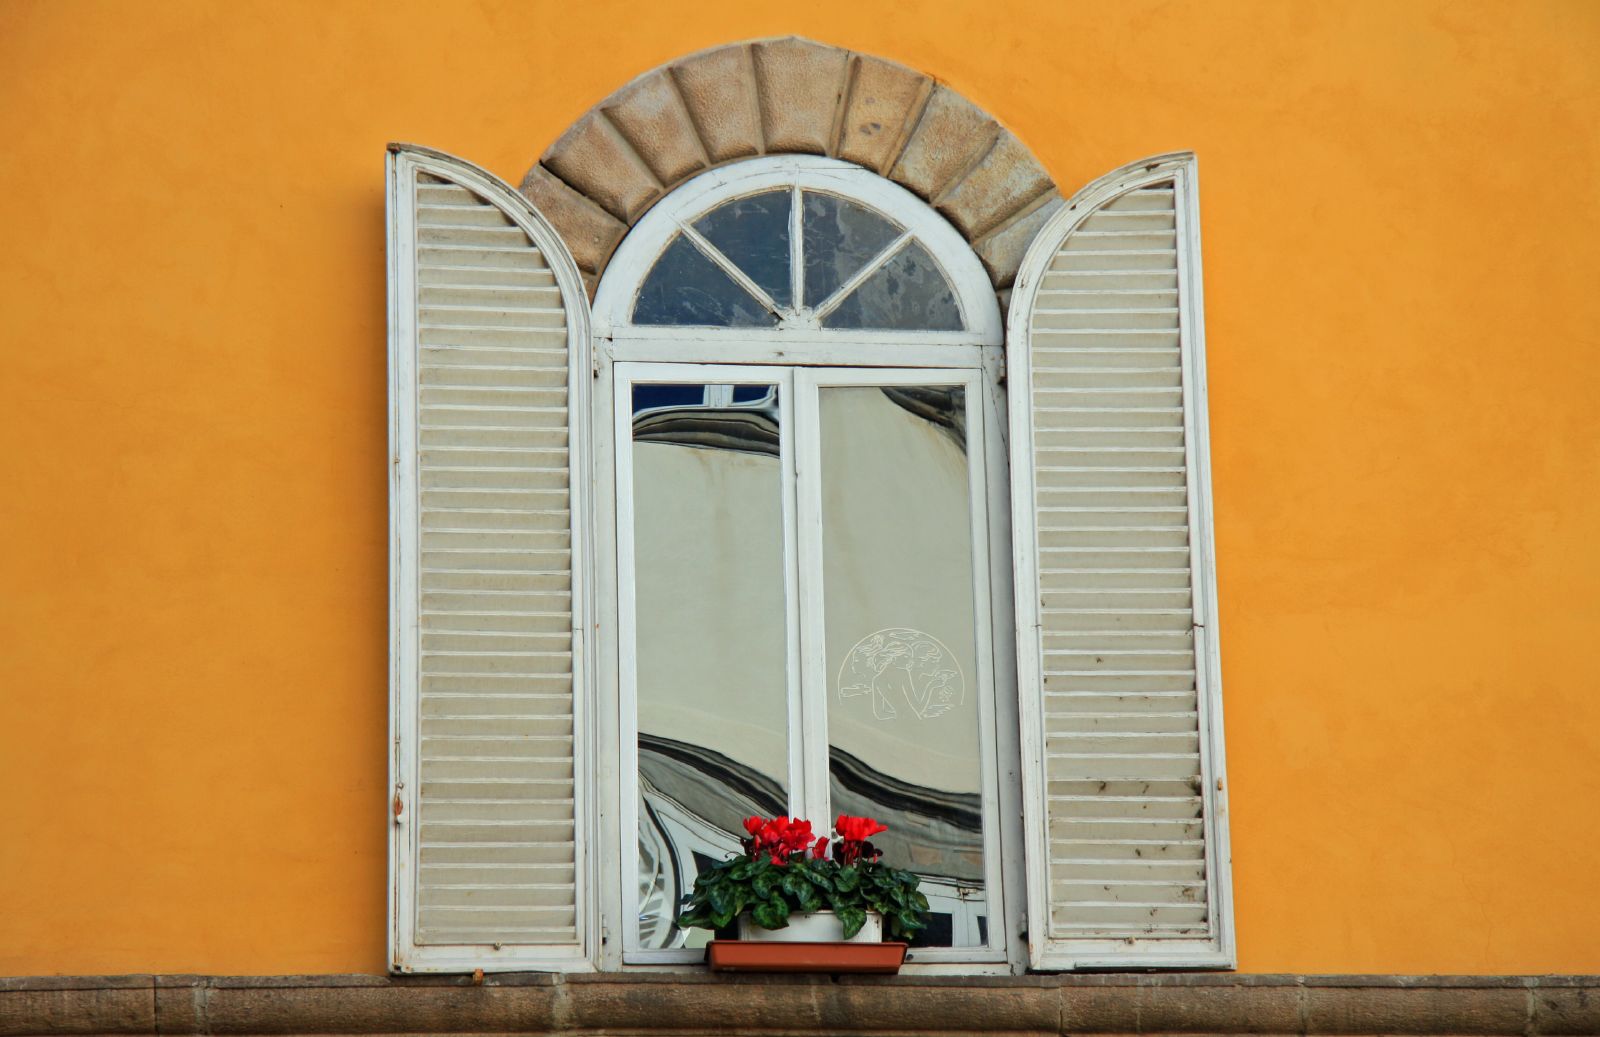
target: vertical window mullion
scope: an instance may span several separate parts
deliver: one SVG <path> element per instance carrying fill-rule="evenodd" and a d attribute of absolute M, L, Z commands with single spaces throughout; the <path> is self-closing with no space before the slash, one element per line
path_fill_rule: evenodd
<path fill-rule="evenodd" d="M 796 453 L 795 518 L 798 552 L 798 627 L 802 657 L 799 693 L 799 738 L 803 762 L 800 799 L 804 815 L 821 827 L 829 822 L 826 644 L 824 618 L 820 427 L 818 401 L 818 377 L 812 372 L 797 368 L 793 374 L 796 421 L 793 439 Z"/>
<path fill-rule="evenodd" d="M 789 765 L 789 810 L 793 816 L 805 817 L 809 808 L 806 787 L 808 769 L 806 760 L 804 704 L 807 672 L 804 635 L 805 626 L 802 605 L 805 599 L 808 566 L 807 547 L 799 532 L 798 516 L 803 505 L 798 480 L 801 423 L 794 372 L 785 370 L 777 376 L 780 404 L 780 446 L 783 477 L 787 631 L 787 684 L 789 715 L 788 761 Z"/>
<path fill-rule="evenodd" d="M 965 389 L 969 498 L 969 531 L 971 546 L 976 675 L 980 735 L 983 817 L 984 876 L 989 924 L 986 947 L 1003 950 L 1006 938 L 1004 885 L 1001 864 L 998 755 L 996 720 L 993 609 L 991 575 L 991 532 L 988 513 L 991 486 L 988 451 L 987 399 L 981 371 L 966 374 Z"/>

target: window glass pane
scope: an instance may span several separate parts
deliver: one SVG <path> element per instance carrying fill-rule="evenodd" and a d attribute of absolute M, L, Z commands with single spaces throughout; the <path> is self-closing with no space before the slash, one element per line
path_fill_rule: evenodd
<path fill-rule="evenodd" d="M 892 864 L 919 873 L 936 917 L 922 942 L 942 946 L 975 946 L 986 941 L 982 789 L 968 461 L 965 443 L 965 390 L 959 387 L 849 387 L 820 388 L 825 640 L 829 698 L 827 708 L 832 813 L 873 816 L 889 825 L 889 831 L 876 839 Z"/>
<path fill-rule="evenodd" d="M 734 403 L 756 403 L 775 400 L 775 388 L 771 386 L 761 386 L 738 386 L 733 388 L 732 399 Z"/>
<path fill-rule="evenodd" d="M 806 306 L 816 307 L 900 235 L 900 229 L 880 215 L 858 204 L 827 194 L 804 192 L 803 197 L 804 297 Z"/>
<path fill-rule="evenodd" d="M 784 189 L 735 200 L 718 207 L 695 223 L 694 227 L 781 306 L 791 303 L 790 236 L 791 190 Z"/>
<path fill-rule="evenodd" d="M 776 386 L 639 385 L 633 387 L 634 636 L 639 763 L 640 946 L 647 949 L 686 945 L 689 935 L 671 926 L 678 902 L 702 865 L 737 851 L 745 816 L 788 813 L 787 660 L 783 495 Z M 750 403 L 724 403 L 745 394 L 756 396 Z"/>
<path fill-rule="evenodd" d="M 899 329 L 962 330 L 962 322 L 952 287 L 919 242 L 911 242 L 849 295 L 822 323 L 829 328 L 894 330 Z"/>
<path fill-rule="evenodd" d="M 776 318 L 683 236 L 679 234 L 670 244 L 647 276 L 637 295 L 633 316 L 635 324 L 761 327 L 776 325 Z"/>

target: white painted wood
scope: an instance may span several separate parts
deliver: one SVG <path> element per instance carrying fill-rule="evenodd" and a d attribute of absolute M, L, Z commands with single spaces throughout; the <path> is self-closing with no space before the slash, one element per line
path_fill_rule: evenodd
<path fill-rule="evenodd" d="M 968 335 L 940 342 L 941 333 L 921 332 L 912 337 L 899 333 L 861 332 L 848 336 L 798 330 L 780 332 L 781 340 L 757 336 L 731 337 L 704 334 L 722 329 L 680 328 L 631 328 L 598 342 L 603 357 L 618 362 L 687 362 L 842 367 L 974 367 L 1002 352 L 998 346 L 984 346 Z"/>
<path fill-rule="evenodd" d="M 991 619 L 980 636 L 985 750 L 984 787 L 990 916 L 990 947 L 917 952 L 907 971 L 985 973 L 1023 967 L 1019 885 L 1008 902 L 1006 887 L 1022 875 L 1014 665 L 1011 624 L 1004 602 L 1010 599 L 1009 520 L 1006 486 L 1002 336 L 999 311 L 987 274 L 958 233 L 929 208 L 901 189 L 848 164 L 804 156 L 779 156 L 726 167 L 702 175 L 656 205 L 629 234 L 608 266 L 596 299 L 595 378 L 602 406 L 594 415 L 600 587 L 598 640 L 608 663 L 596 677 L 606 713 L 599 758 L 619 761 L 596 779 L 610 785 L 602 815 L 607 940 L 599 954 L 603 967 L 686 967 L 700 959 L 700 951 L 646 951 L 637 946 L 637 764 L 629 631 L 632 611 L 628 450 L 631 432 L 628 384 L 645 372 L 654 380 L 777 382 L 785 386 L 785 478 L 792 492 L 785 512 L 801 516 L 788 536 L 792 650 L 807 652 L 790 677 L 792 686 L 826 688 L 827 676 L 810 651 L 820 652 L 820 634 L 807 638 L 799 624 L 821 606 L 820 551 L 820 526 L 805 519 L 807 473 L 816 473 L 815 444 L 791 433 L 794 423 L 815 428 L 815 386 L 831 378 L 833 384 L 924 383 L 936 373 L 968 384 L 968 425 L 980 446 L 973 451 L 975 587 Z M 869 332 L 790 326 L 771 329 L 630 326 L 626 320 L 639 285 L 674 233 L 722 200 L 782 186 L 819 189 L 858 199 L 890 215 L 923 243 L 955 286 L 968 332 Z M 802 765 L 791 758 L 791 810 L 824 822 L 827 800 L 825 695 L 794 695 L 791 749 L 815 755 L 818 763 Z M 811 392 L 794 388 L 803 379 Z"/>
<path fill-rule="evenodd" d="M 617 592 L 619 639 L 619 713 L 622 916 L 629 920 L 622 962 L 636 966 L 698 962 L 704 953 L 697 950 L 648 950 L 638 947 L 636 851 L 630 853 L 638 822 L 636 690 L 631 487 L 631 389 L 636 382 L 779 384 L 784 473 L 791 669 L 790 812 L 825 823 L 832 813 L 829 805 L 826 673 L 823 639 L 822 551 L 819 387 L 842 385 L 964 385 L 967 389 L 970 489 L 978 672 L 975 677 L 980 697 L 986 876 L 991 922 L 989 947 L 917 950 L 912 960 L 921 964 L 1002 962 L 1008 960 L 1005 887 L 1005 844 L 995 696 L 996 629 L 1007 631 L 1005 619 L 993 617 L 994 572 L 1008 572 L 1005 555 L 993 549 L 989 529 L 989 510 L 1004 499 L 992 482 L 990 458 L 1004 459 L 986 446 L 998 417 L 982 369 L 826 369 L 722 365 L 621 363 L 613 365 L 612 422 L 616 492 Z M 1008 632 L 1000 634 L 1009 660 L 1011 649 Z"/>
<path fill-rule="evenodd" d="M 904 188 L 849 162 L 809 155 L 774 155 L 715 168 L 690 179 L 650 209 L 631 229 L 608 264 L 594 302 L 595 333 L 606 338 L 627 334 L 689 333 L 698 340 L 734 340 L 776 345 L 812 336 L 819 344 L 834 341 L 870 341 L 867 335 L 887 343 L 950 341 L 999 346 L 1003 337 L 1001 317 L 989 277 L 961 234 L 933 209 Z M 886 215 L 922 244 L 951 281 L 966 333 L 898 332 L 869 333 L 796 327 L 767 329 L 735 328 L 642 328 L 631 325 L 633 299 L 648 272 L 677 233 L 707 211 L 728 199 L 786 187 L 824 191 L 856 200 Z M 906 243 L 900 240 L 878 258 L 883 262 Z M 797 266 L 790 271 L 799 286 Z"/>
<path fill-rule="evenodd" d="M 800 611 L 798 603 L 798 555 L 794 523 L 795 463 L 793 437 L 793 378 L 791 369 L 719 365 L 633 363 L 612 365 L 612 427 L 615 515 L 618 664 L 619 795 L 622 935 L 622 962 L 629 964 L 691 963 L 705 960 L 703 949 L 641 949 L 639 918 L 638 834 L 639 824 L 637 614 L 636 610 L 632 443 L 632 391 L 635 383 L 776 384 L 779 392 L 780 464 L 783 473 L 784 561 L 788 607 L 787 678 L 789 713 L 788 766 L 789 810 L 793 816 L 807 817 L 806 787 L 808 782 L 802 719 Z"/>
<path fill-rule="evenodd" d="M 585 835 L 593 805 L 585 774 L 592 756 L 587 696 L 586 497 L 588 311 L 579 273 L 551 226 L 510 187 L 456 158 L 396 144 L 388 158 L 390 284 L 392 809 L 390 947 L 394 971 L 591 969 L 594 921 Z"/>
<path fill-rule="evenodd" d="M 1030 961 L 1035 968 L 1118 967 L 1232 967 L 1234 959 L 1206 421 L 1198 218 L 1193 155 L 1177 153 L 1134 163 L 1086 187 L 1041 230 L 1022 265 L 1012 299 L 1010 336 L 1012 497 Z"/>
<path fill-rule="evenodd" d="M 805 688 L 827 688 L 829 674 L 825 663 L 823 569 L 823 485 L 819 389 L 832 386 L 959 385 L 965 387 L 973 603 L 979 708 L 986 896 L 991 920 L 986 948 L 919 948 L 907 954 L 909 964 L 1006 960 L 1008 927 L 995 921 L 1006 918 L 1000 785 L 997 747 L 992 572 L 995 558 L 989 532 L 989 503 L 999 496 L 988 467 L 989 411 L 985 405 L 987 393 L 982 369 L 921 369 L 907 370 L 807 368 L 795 371 L 799 433 L 801 581 L 806 653 Z M 808 696 L 805 733 L 807 745 L 817 745 L 807 800 L 820 805 L 814 816 L 829 818 L 827 694 Z"/>

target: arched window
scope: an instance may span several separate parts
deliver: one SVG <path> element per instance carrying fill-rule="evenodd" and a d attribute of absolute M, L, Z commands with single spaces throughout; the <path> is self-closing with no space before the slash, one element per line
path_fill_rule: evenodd
<path fill-rule="evenodd" d="M 1004 961 L 997 676 L 1013 649 L 1005 622 L 1011 602 L 1000 529 L 1008 527 L 997 376 L 1001 335 L 997 300 L 979 262 L 960 235 L 911 193 L 858 167 L 823 158 L 785 155 L 722 168 L 685 184 L 639 221 L 609 266 L 596 296 L 600 381 L 608 384 L 615 542 L 625 962 L 696 960 L 709 933 L 675 929 L 673 911 L 701 865 L 737 849 L 747 815 L 789 813 L 823 823 L 843 812 L 887 821 L 886 851 L 921 875 L 935 920 L 913 960 Z"/>
<path fill-rule="evenodd" d="M 393 802 L 391 943 L 395 970 L 569 969 L 696 961 L 707 933 L 675 930 L 672 910 L 700 867 L 732 848 L 747 814 L 871 814 L 891 823 L 885 849 L 921 877 L 936 919 L 910 963 L 983 969 L 1228 966 L 1234 959 L 1209 482 L 1197 198 L 1193 155 L 1155 156 L 1101 177 L 1042 220 L 1018 266 L 1005 334 L 992 286 L 968 242 L 918 197 L 862 168 L 824 158 L 780 155 L 719 167 L 684 182 L 639 217 L 604 269 L 592 307 L 568 240 L 523 195 L 468 162 L 399 144 L 390 152 Z"/>
<path fill-rule="evenodd" d="M 594 302 L 598 334 L 644 341 L 699 339 L 707 343 L 726 342 L 731 334 L 748 343 L 813 342 L 865 346 L 1000 346 L 1002 338 L 999 310 L 986 273 L 966 242 L 943 218 L 904 188 L 849 163 L 813 156 L 777 156 L 715 169 L 682 185 L 644 216 L 623 242 L 608 267 Z"/>

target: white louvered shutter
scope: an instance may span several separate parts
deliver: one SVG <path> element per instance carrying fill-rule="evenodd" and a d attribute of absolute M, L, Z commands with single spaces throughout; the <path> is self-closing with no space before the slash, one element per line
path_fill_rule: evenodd
<path fill-rule="evenodd" d="M 1212 560 L 1198 226 L 1193 156 L 1182 153 L 1138 162 L 1091 184 L 1042 229 L 1024 261 L 1013 298 L 1009 336 L 1019 669 L 1024 748 L 1030 955 L 1035 968 L 1231 966 L 1234 960 Z"/>
<path fill-rule="evenodd" d="M 581 412 L 588 307 L 577 269 L 555 231 L 513 188 L 465 162 L 429 150 L 395 145 L 389 155 L 392 459 L 392 688 L 394 715 L 391 958 L 395 970 L 584 969 L 589 959 L 581 828 L 585 806 L 581 660 L 583 603 L 573 577 L 582 525 L 573 489 L 583 484 L 572 415 Z"/>

